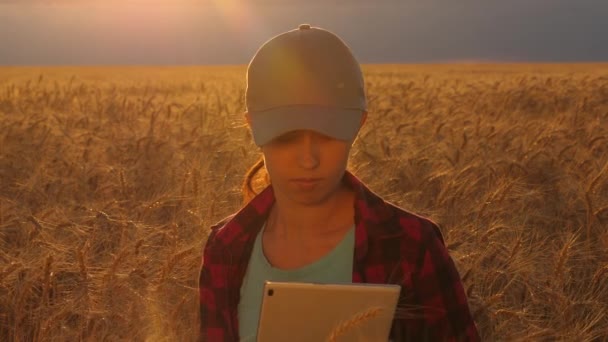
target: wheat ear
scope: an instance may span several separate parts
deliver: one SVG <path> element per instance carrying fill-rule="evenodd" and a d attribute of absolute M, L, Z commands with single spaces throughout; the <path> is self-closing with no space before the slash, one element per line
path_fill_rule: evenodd
<path fill-rule="evenodd" d="M 349 319 L 340 322 L 332 331 L 327 339 L 327 342 L 336 342 L 338 338 L 344 334 L 348 331 L 362 324 L 368 320 L 375 317 L 382 311 L 382 307 L 372 307 L 353 316 Z"/>

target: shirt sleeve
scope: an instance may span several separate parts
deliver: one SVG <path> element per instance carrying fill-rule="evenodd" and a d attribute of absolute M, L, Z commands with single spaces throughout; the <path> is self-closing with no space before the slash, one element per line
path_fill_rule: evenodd
<path fill-rule="evenodd" d="M 429 223 L 431 229 L 426 231 L 425 237 L 421 241 L 421 247 L 417 255 L 414 271 L 408 281 L 403 284 L 405 303 L 405 307 L 398 308 L 395 318 L 392 337 L 394 341 L 469 341 L 476 342 L 481 340 L 469 308 L 465 292 L 457 269 L 444 244 L 439 228 L 434 223 Z"/>
<path fill-rule="evenodd" d="M 427 241 L 420 253 L 416 275 L 413 280 L 414 290 L 421 306 L 426 328 L 421 337 L 423 340 L 438 341 L 479 341 L 480 339 L 477 328 L 472 317 L 462 282 L 456 267 L 445 246 L 439 228 L 432 223 L 433 234 L 429 234 Z"/>
<path fill-rule="evenodd" d="M 222 296 L 220 294 L 222 290 L 221 285 L 224 279 L 221 266 L 217 264 L 212 251 L 212 246 L 214 242 L 215 230 L 212 229 L 204 248 L 202 265 L 199 277 L 200 313 L 200 330 L 199 341 L 225 341 L 227 328 L 225 321 L 222 318 L 222 309 L 224 305 L 221 301 Z"/>

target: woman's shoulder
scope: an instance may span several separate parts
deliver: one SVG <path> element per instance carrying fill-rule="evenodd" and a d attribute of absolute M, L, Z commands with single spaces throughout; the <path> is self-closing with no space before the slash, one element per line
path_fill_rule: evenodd
<path fill-rule="evenodd" d="M 434 220 L 429 217 L 416 213 L 394 204 L 388 202 L 384 203 L 393 215 L 393 224 L 396 226 L 395 229 L 408 236 L 412 237 L 416 240 L 420 241 L 437 238 L 444 244 L 444 238 L 439 224 Z"/>
<path fill-rule="evenodd" d="M 418 242 L 427 241 L 438 238 L 444 244 L 444 240 L 439 225 L 433 220 L 428 217 L 415 213 L 387 200 L 387 199 L 376 193 L 355 177 L 349 175 L 348 179 L 359 191 L 357 192 L 358 200 L 356 205 L 362 218 L 372 226 L 381 228 L 379 229 L 373 229 L 373 234 L 378 234 L 382 236 L 404 236 L 409 237 L 408 241 Z"/>
<path fill-rule="evenodd" d="M 230 215 L 225 217 L 208 226 L 208 233 L 205 245 L 208 248 L 214 247 L 218 244 L 221 244 L 223 232 L 229 222 L 234 218 L 235 214 Z"/>
<path fill-rule="evenodd" d="M 212 224 L 210 228 L 211 231 L 216 231 L 221 229 L 225 227 L 228 222 L 229 222 L 235 217 L 236 213 L 233 213 Z"/>
<path fill-rule="evenodd" d="M 207 243 L 222 248 L 228 247 L 233 248 L 243 248 L 244 246 L 257 231 L 255 228 L 262 225 L 260 223 L 263 218 L 264 217 L 259 215 L 255 216 L 251 214 L 251 210 L 247 211 L 240 211 L 229 215 L 216 222 L 209 227 L 209 233 Z"/>

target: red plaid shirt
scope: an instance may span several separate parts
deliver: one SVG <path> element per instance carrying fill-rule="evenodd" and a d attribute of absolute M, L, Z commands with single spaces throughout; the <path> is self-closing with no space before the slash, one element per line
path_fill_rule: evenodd
<path fill-rule="evenodd" d="M 480 339 L 469 309 L 466 296 L 457 270 L 444 244 L 443 238 L 437 225 L 428 219 L 409 213 L 385 201 L 366 187 L 357 177 L 346 171 L 343 181 L 356 191 L 355 212 L 355 247 L 352 279 L 353 283 L 395 283 L 402 286 L 399 304 L 391 332 L 391 340 L 398 341 L 476 341 Z M 200 339 L 204 341 L 239 341 L 237 309 L 240 298 L 240 289 L 256 237 L 267 217 L 275 199 L 270 185 L 239 211 L 213 226 L 204 249 L 203 260 L 199 281 L 200 297 Z"/>

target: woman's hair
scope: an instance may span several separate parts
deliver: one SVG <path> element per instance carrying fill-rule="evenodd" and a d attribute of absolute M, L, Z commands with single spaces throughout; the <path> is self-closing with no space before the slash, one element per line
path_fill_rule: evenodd
<path fill-rule="evenodd" d="M 263 188 L 271 184 L 270 179 L 268 174 L 265 169 L 264 159 L 261 155 L 254 165 L 249 168 L 245 175 L 242 187 L 243 205 L 247 204 L 250 201 L 259 193 L 254 188 Z"/>

